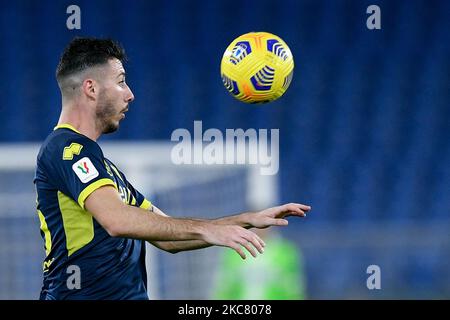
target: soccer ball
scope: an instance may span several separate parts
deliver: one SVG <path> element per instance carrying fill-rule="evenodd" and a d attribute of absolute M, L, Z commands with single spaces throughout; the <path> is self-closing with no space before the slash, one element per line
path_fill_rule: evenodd
<path fill-rule="evenodd" d="M 246 103 L 265 103 L 276 100 L 284 94 L 292 81 L 294 65 L 293 57 L 289 48 L 285 42 L 279 37 L 270 33 L 264 32 L 251 32 L 240 36 L 233 41 L 226 49 L 221 62 L 221 75 L 223 83 L 227 90 L 237 99 Z"/>

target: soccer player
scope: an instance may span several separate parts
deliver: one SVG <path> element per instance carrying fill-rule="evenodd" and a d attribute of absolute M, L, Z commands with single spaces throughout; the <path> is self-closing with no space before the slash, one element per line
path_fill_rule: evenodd
<path fill-rule="evenodd" d="M 286 216 L 303 216 L 311 207 L 300 204 L 287 204 L 257 212 L 249 212 L 213 220 L 201 220 L 169 217 L 149 201 L 131 185 L 124 174 L 105 156 L 96 141 L 101 135 L 116 131 L 135 97 L 126 82 L 123 64 L 125 57 L 123 47 L 110 39 L 76 38 L 68 46 L 63 53 L 57 68 L 56 77 L 62 96 L 62 109 L 58 124 L 45 140 L 38 154 L 35 181 L 37 193 L 37 210 L 45 245 L 46 257 L 43 264 L 43 285 L 39 299 L 148 299 L 146 288 L 145 240 L 161 249 L 172 253 L 203 248 L 214 245 L 232 248 L 245 260 L 244 248 L 253 256 L 263 252 L 264 242 L 254 233 L 247 229 L 286 225 Z M 78 272 L 80 283 L 74 287 L 67 284 L 74 270 Z"/>

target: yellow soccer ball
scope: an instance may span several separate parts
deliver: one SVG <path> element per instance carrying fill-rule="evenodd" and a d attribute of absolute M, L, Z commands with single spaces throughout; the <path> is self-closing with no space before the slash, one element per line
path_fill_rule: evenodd
<path fill-rule="evenodd" d="M 240 36 L 233 41 L 226 49 L 221 62 L 221 75 L 223 83 L 227 90 L 237 99 L 246 103 L 265 103 L 276 100 L 284 94 L 292 81 L 294 65 L 292 53 L 286 43 L 279 37 L 273 34 L 265 32 L 251 32 Z"/>

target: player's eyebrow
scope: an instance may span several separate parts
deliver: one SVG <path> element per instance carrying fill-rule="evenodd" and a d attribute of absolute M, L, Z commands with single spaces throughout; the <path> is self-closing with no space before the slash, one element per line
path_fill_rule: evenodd
<path fill-rule="evenodd" d="M 123 75 L 124 76 L 126 76 L 126 74 L 123 70 L 122 72 L 120 72 L 118 76 L 117 77 L 117 78 Z"/>

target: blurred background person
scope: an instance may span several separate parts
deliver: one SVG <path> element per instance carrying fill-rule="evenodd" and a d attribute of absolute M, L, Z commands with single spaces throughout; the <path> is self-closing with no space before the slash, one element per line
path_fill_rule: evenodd
<path fill-rule="evenodd" d="M 275 230 L 265 229 L 259 229 L 254 231 L 265 241 L 267 249 L 264 254 L 254 259 L 248 259 L 244 261 L 238 259 L 233 255 L 231 250 L 224 250 L 220 258 L 220 262 L 215 280 L 212 296 L 213 299 L 229 300 L 302 300 L 306 298 L 306 287 L 303 260 L 303 256 L 300 248 L 297 244 L 283 237 L 281 233 Z"/>

